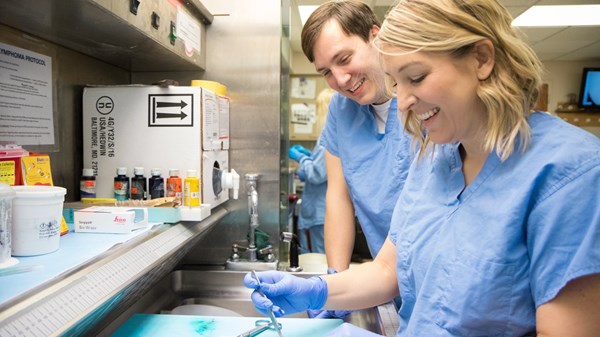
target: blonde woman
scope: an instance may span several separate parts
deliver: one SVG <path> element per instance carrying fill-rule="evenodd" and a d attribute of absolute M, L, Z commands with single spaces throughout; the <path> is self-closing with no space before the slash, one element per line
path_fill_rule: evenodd
<path fill-rule="evenodd" d="M 314 147 L 311 151 L 300 145 L 294 145 L 288 150 L 289 158 L 299 163 L 296 173 L 299 178 L 304 184 L 301 200 L 300 209 L 298 216 L 298 234 L 301 247 L 301 253 L 325 253 L 324 230 L 325 204 L 325 200 L 327 188 L 327 173 L 325 161 L 325 149 L 320 143 L 318 139 Z M 321 91 L 317 97 L 316 112 L 316 128 L 321 131 L 327 115 L 328 106 L 334 91 L 328 88 Z"/>
<path fill-rule="evenodd" d="M 541 68 L 538 58 L 513 30 L 509 13 L 496 0 L 401 0 L 389 13 L 374 43 L 381 55 L 384 69 L 397 83 L 399 112 L 411 133 L 422 142 L 421 155 L 413 164 L 395 209 L 388 238 L 374 262 L 339 274 L 300 280 L 286 274 L 267 273 L 260 275 L 268 300 L 262 300 L 254 293 L 252 298 L 259 311 L 272 305 L 279 314 L 307 308 L 366 307 L 382 303 L 400 293 L 403 300 L 399 313 L 399 336 L 600 336 L 600 187 L 600 139 L 547 113 L 529 111 L 538 93 Z M 344 324 L 330 336 L 370 336 L 374 334 Z M 257 286 L 246 278 L 248 287 Z"/>

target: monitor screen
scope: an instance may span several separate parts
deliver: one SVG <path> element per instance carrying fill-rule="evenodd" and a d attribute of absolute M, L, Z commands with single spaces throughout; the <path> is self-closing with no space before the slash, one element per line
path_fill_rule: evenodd
<path fill-rule="evenodd" d="M 600 109 L 600 68 L 584 68 L 583 72 L 581 85 L 579 99 L 579 107 L 585 109 L 591 109 L 593 110 Z"/>

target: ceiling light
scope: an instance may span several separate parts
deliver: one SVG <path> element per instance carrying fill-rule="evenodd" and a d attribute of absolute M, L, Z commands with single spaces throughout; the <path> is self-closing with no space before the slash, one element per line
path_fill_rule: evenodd
<path fill-rule="evenodd" d="M 303 26 L 307 20 L 314 10 L 316 10 L 319 6 L 317 5 L 313 5 L 315 6 L 298 6 L 300 16 L 302 25 Z"/>
<path fill-rule="evenodd" d="M 532 6 L 511 22 L 513 26 L 535 27 L 568 26 L 600 26 L 600 5 L 557 5 L 553 6 Z"/>

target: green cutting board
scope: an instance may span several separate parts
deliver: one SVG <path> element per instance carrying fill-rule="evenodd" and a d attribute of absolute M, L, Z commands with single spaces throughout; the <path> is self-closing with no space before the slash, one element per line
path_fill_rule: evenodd
<path fill-rule="evenodd" d="M 264 317 L 225 317 L 155 314 L 135 314 L 126 321 L 111 337 L 129 337 L 133 336 L 148 337 L 184 337 L 188 336 L 201 337 L 235 337 L 254 327 L 257 320 L 269 320 Z M 340 319 L 319 319 L 297 318 L 279 318 L 278 321 L 282 326 L 283 337 L 323 337 L 329 332 L 344 322 Z M 261 337 L 279 337 L 276 331 L 268 330 L 257 336 Z"/>

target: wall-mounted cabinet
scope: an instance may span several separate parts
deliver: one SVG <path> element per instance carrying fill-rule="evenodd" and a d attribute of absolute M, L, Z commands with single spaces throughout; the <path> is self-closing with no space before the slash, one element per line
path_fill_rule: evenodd
<path fill-rule="evenodd" d="M 204 70 L 206 65 L 205 36 L 205 26 L 212 22 L 213 17 L 198 0 L 167 0 L 163 1 L 115 0 L 50 0 L 46 1 L 28 0 L 5 0 L 0 3 L 0 22 L 34 36 L 42 38 L 130 71 L 171 71 Z"/>

